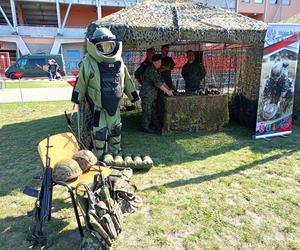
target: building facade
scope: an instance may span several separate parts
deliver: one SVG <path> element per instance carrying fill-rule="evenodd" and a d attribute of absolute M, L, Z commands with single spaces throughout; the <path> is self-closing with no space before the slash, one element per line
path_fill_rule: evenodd
<path fill-rule="evenodd" d="M 136 4 L 139 0 L 50 0 L 0 0 L 0 52 L 8 52 L 10 56 L 10 62 L 14 63 L 18 57 L 22 55 L 39 53 L 54 54 L 62 53 L 64 57 L 66 71 L 69 72 L 76 67 L 83 56 L 84 50 L 84 39 L 86 26 L 91 22 L 115 12 L 123 8 Z"/>
<path fill-rule="evenodd" d="M 227 9 L 233 11 L 235 11 L 236 7 L 236 0 L 197 0 L 200 2 L 206 4 L 210 6 L 221 7 L 219 8 Z"/>
<path fill-rule="evenodd" d="M 237 0 L 236 5 L 236 10 L 237 12 L 255 19 L 263 21 L 267 23 L 271 23 L 278 22 L 285 20 L 294 15 L 300 12 L 300 0 Z"/>

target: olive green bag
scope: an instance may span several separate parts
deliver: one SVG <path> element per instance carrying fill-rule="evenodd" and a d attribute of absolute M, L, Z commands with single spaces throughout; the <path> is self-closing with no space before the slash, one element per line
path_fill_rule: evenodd
<path fill-rule="evenodd" d="M 76 188 L 77 201 L 81 209 L 85 222 L 86 226 L 85 235 L 80 247 L 81 250 L 99 249 L 109 249 L 112 243 L 117 237 L 121 231 L 123 220 L 123 215 L 119 204 L 110 197 L 109 188 L 105 185 L 94 185 L 95 189 L 92 191 L 88 185 L 79 183 Z M 84 191 L 84 195 L 80 195 L 81 192 Z"/>
<path fill-rule="evenodd" d="M 135 212 L 137 208 L 141 206 L 142 202 L 140 198 L 135 193 L 137 189 L 129 180 L 133 173 L 131 168 L 123 169 L 112 168 L 112 172 L 106 179 L 100 174 L 95 176 L 94 182 L 91 187 L 85 184 L 79 183 L 76 188 L 77 202 L 81 209 L 85 222 L 86 227 L 83 239 L 80 246 L 80 250 L 105 250 L 109 249 L 113 242 L 118 236 L 122 229 L 123 219 L 123 214 L 129 214 Z"/>
<path fill-rule="evenodd" d="M 111 173 L 108 177 L 110 184 L 113 197 L 119 204 L 123 213 L 123 214 L 127 214 L 134 213 L 137 209 L 139 207 L 142 205 L 142 201 L 136 194 L 137 187 L 129 181 L 133 173 L 132 169 L 128 168 L 122 169 L 113 168 Z"/>

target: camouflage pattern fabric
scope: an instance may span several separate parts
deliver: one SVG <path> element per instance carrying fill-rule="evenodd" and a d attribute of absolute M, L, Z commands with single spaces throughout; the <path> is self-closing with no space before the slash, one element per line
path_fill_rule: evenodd
<path fill-rule="evenodd" d="M 89 169 L 89 168 L 97 163 L 97 158 L 91 151 L 87 150 L 81 150 L 74 154 L 73 159 L 77 161 L 79 164 L 79 165 L 83 172 L 84 172 Z"/>
<path fill-rule="evenodd" d="M 105 186 L 98 186 L 97 187 L 98 183 L 94 183 L 93 192 L 88 185 L 80 183 L 76 188 L 77 200 L 83 214 L 86 226 L 89 230 L 94 232 L 98 239 L 98 245 L 106 247 L 103 249 L 108 249 L 121 231 L 121 229 L 123 222 L 123 215 L 120 207 L 118 203 L 114 199 L 110 198 L 109 191 L 104 194 Z M 90 243 L 92 247 L 96 247 L 97 242 L 96 240 L 95 244 Z M 79 195 L 80 191 L 84 191 L 85 195 Z M 90 242 L 83 243 L 85 245 Z"/>
<path fill-rule="evenodd" d="M 144 73 L 143 85 L 142 85 L 140 93 L 140 97 L 142 102 L 142 119 L 141 123 L 143 128 L 149 128 L 150 124 L 154 125 L 159 128 L 160 124 L 158 119 L 157 106 L 157 100 L 159 88 L 162 84 L 162 81 L 160 73 L 158 72 L 152 64 L 147 67 Z"/>
<path fill-rule="evenodd" d="M 110 249 L 112 243 L 117 237 L 121 231 L 123 220 L 123 214 L 134 213 L 136 209 L 142 205 L 142 201 L 136 194 L 137 187 L 129 181 L 133 174 L 132 169 L 128 168 L 121 170 L 112 168 L 112 171 L 107 180 L 108 185 L 103 185 L 103 180 L 96 178 L 92 186 L 91 187 L 82 183 L 77 185 L 75 192 L 76 192 L 76 200 L 82 212 L 86 227 L 82 241 L 80 246 L 80 250 L 102 250 Z"/>
<path fill-rule="evenodd" d="M 227 95 L 215 95 L 217 96 L 210 95 L 206 96 L 184 96 L 164 97 L 164 109 L 165 111 L 163 115 L 163 133 L 166 133 L 175 130 L 197 131 L 201 129 L 204 130 L 211 131 L 219 129 L 229 122 L 228 98 Z"/>
<path fill-rule="evenodd" d="M 252 44 L 263 43 L 267 25 L 263 22 L 252 19 L 234 12 L 225 10 L 220 8 L 212 7 L 202 4 L 195 0 L 147 0 L 130 7 L 119 11 L 94 22 L 96 24 L 103 27 L 107 27 L 128 47 L 142 47 L 159 46 L 163 44 L 172 43 L 181 40 L 186 40 L 204 42 L 229 43 Z"/>
<path fill-rule="evenodd" d="M 293 16 L 288 18 L 288 19 L 281 21 L 279 22 L 288 23 L 293 23 L 300 24 L 300 13 L 297 14 Z"/>
<path fill-rule="evenodd" d="M 79 250 L 105 250 L 111 248 L 105 244 L 102 243 L 103 240 L 98 238 L 100 237 L 98 235 L 97 237 L 97 232 L 89 230 L 85 230 L 84 232 L 84 236 L 81 243 L 79 247 Z"/>
<path fill-rule="evenodd" d="M 62 160 L 56 163 L 53 170 L 52 176 L 54 181 L 68 181 L 72 179 L 76 178 L 82 174 L 82 171 L 79 165 L 75 160 L 71 159 L 65 159 L 67 160 Z"/>
<path fill-rule="evenodd" d="M 91 132 L 92 134 L 92 123 L 93 115 L 92 111 L 94 107 L 87 101 L 87 98 L 83 98 L 85 99 L 79 102 L 80 117 L 79 118 L 80 123 L 79 127 L 80 133 L 80 139 L 87 149 L 92 150 L 93 148 L 93 144 L 92 137 Z"/>
<path fill-rule="evenodd" d="M 109 177 L 110 182 L 112 183 L 112 187 L 113 195 L 116 199 L 120 206 L 123 213 L 126 214 L 132 213 L 136 211 L 138 207 L 142 206 L 142 202 L 141 198 L 136 195 L 136 193 L 137 187 L 129 181 L 133 173 L 132 169 L 128 168 L 127 169 L 121 170 L 114 169 Z"/>

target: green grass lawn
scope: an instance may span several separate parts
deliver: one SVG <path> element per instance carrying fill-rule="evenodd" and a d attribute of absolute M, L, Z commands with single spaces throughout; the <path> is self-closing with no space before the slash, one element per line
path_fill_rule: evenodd
<path fill-rule="evenodd" d="M 300 127 L 295 127 L 292 135 L 287 138 L 275 138 L 269 142 L 262 140 L 251 140 L 253 131 L 233 123 L 222 131 L 211 133 L 204 132 L 194 133 L 176 133 L 166 136 L 144 134 L 139 131 L 139 113 L 123 114 L 123 146 L 129 153 L 150 153 L 156 165 L 149 172 L 139 172 L 134 175 L 133 179 L 143 200 L 143 206 L 134 214 L 125 218 L 123 230 L 119 238 L 114 244 L 113 249 L 152 249 L 300 249 Z M 37 143 L 49 134 L 64 132 L 66 128 L 63 111 L 71 108 L 70 102 L 47 102 L 42 103 L 4 104 L 0 105 L 0 156 L 1 160 L 0 177 L 0 202 L 1 206 L 0 221 L 0 249 L 25 249 L 28 245 L 25 239 L 32 220 L 26 217 L 26 212 L 34 207 L 34 199 L 23 195 L 22 191 L 25 186 L 39 186 L 38 182 L 31 179 L 42 172 L 37 151 Z M 77 249 L 80 242 L 70 200 L 67 193 L 61 188 L 55 187 L 53 220 L 46 223 L 45 231 L 49 237 L 50 249 Z"/>
<path fill-rule="evenodd" d="M 21 81 L 21 87 L 24 88 L 51 88 L 66 87 L 70 87 L 70 86 L 66 81 L 60 80 L 57 80 L 53 81 Z M 5 86 L 5 88 L 19 88 L 19 82 L 17 81 L 6 81 Z"/>

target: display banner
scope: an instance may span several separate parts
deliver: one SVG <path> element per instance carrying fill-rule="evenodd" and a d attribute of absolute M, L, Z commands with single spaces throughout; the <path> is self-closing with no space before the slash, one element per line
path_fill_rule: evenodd
<path fill-rule="evenodd" d="M 261 76 L 258 106 L 256 128 L 255 139 L 291 134 L 292 130 L 292 118 L 294 94 L 298 55 L 299 50 L 300 30 L 300 25 L 275 23 L 277 24 L 269 24 L 265 40 Z"/>

